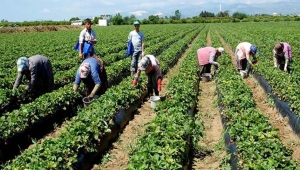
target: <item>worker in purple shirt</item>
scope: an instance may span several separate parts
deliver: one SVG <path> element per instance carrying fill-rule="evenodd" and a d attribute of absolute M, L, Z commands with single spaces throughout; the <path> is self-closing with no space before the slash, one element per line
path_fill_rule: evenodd
<path fill-rule="evenodd" d="M 273 55 L 274 63 L 274 67 L 279 67 L 279 69 L 284 71 L 286 72 L 290 72 L 289 64 L 292 60 L 292 53 L 291 46 L 286 42 L 282 42 L 275 44 L 275 45 L 273 49 Z"/>
<path fill-rule="evenodd" d="M 84 60 L 77 71 L 76 74 L 75 83 L 74 81 L 73 90 L 76 92 L 80 85 L 80 83 L 82 80 L 85 85 L 85 89 L 89 98 L 96 98 L 100 97 L 100 95 L 104 93 L 102 89 L 101 91 L 101 87 L 104 83 L 101 79 L 100 77 L 101 73 L 101 69 L 97 59 L 90 57 Z"/>
<path fill-rule="evenodd" d="M 224 52 L 224 48 L 220 47 L 219 48 L 209 47 L 204 47 L 197 50 L 197 58 L 198 64 L 200 68 L 200 76 L 205 73 L 211 73 L 211 65 L 213 65 L 217 68 L 221 65 L 217 62 L 217 58 Z"/>
<path fill-rule="evenodd" d="M 39 55 L 35 55 L 28 58 L 26 57 L 20 57 L 17 61 L 17 67 L 18 75 L 15 81 L 13 88 L 14 89 L 18 88 L 21 83 L 22 79 L 24 75 L 29 81 L 28 85 L 26 86 L 25 93 L 29 92 L 30 93 L 34 94 L 39 95 L 52 91 L 54 87 L 54 81 L 52 67 L 51 63 L 47 57 Z"/>

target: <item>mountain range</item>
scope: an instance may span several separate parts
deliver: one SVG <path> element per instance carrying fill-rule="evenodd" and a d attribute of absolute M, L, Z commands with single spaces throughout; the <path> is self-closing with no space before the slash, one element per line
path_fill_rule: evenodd
<path fill-rule="evenodd" d="M 177 9 L 181 14 L 181 18 L 185 18 L 189 17 L 198 16 L 202 12 L 200 11 L 205 11 L 210 12 L 216 14 L 220 11 L 220 3 L 208 2 L 210 3 L 204 3 L 200 5 L 182 4 L 181 5 L 175 4 L 170 4 L 168 7 L 140 9 L 135 11 L 125 10 L 120 13 L 122 17 L 134 15 L 139 19 L 143 19 L 147 18 L 151 15 L 161 14 L 160 17 L 170 16 L 174 16 Z M 300 14 L 300 4 L 294 0 L 290 0 L 290 2 L 286 3 L 279 2 L 267 3 L 253 4 L 237 3 L 225 4 L 221 3 L 221 11 L 229 11 L 230 16 L 235 12 L 244 13 L 248 15 L 263 14 L 268 14 L 272 15 L 274 13 L 285 15 L 294 14 Z M 86 18 L 92 16 L 82 16 L 79 18 Z M 113 16 L 117 15 L 112 13 L 111 15 Z"/>

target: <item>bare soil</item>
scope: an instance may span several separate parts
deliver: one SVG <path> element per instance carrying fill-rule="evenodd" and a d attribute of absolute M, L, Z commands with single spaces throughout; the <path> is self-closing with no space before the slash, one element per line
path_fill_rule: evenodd
<path fill-rule="evenodd" d="M 100 165 L 95 164 L 92 170 L 117 170 L 126 169 L 129 161 L 129 154 L 135 149 L 136 143 L 143 134 L 146 128 L 146 124 L 152 120 L 157 114 L 151 108 L 149 100 L 143 104 L 138 110 L 137 114 L 134 115 L 134 117 L 124 129 L 120 135 L 117 142 L 114 142 L 111 149 L 106 154 Z M 163 99 L 166 95 L 167 86 L 171 78 L 178 73 L 179 67 L 189 51 L 189 48 L 180 58 L 175 66 L 169 70 L 169 72 L 164 77 L 162 84 L 162 89 L 160 94 Z"/>
<path fill-rule="evenodd" d="M 300 163 L 300 144 L 299 137 L 294 134 L 288 124 L 288 118 L 282 118 L 280 114 L 272 105 L 269 98 L 268 97 L 262 88 L 258 83 L 253 77 L 249 77 L 245 79 L 244 78 L 244 83 L 249 87 L 250 87 L 253 93 L 253 97 L 257 105 L 256 108 L 262 113 L 269 119 L 269 123 L 278 130 L 279 135 L 282 142 L 285 146 L 293 151 L 292 159 L 293 158 L 299 165 Z M 234 59 L 234 53 L 230 50 L 232 49 L 230 45 L 226 43 L 225 42 L 223 38 L 218 34 L 222 43 L 225 47 L 224 47 L 226 52 L 231 56 L 233 63 L 234 64 L 235 64 Z"/>
<path fill-rule="evenodd" d="M 213 169 L 219 169 L 219 161 L 225 156 L 226 152 L 222 135 L 223 127 L 221 121 L 221 119 L 216 101 L 217 101 L 216 86 L 215 81 L 207 82 L 203 82 L 201 81 L 199 86 L 200 94 L 198 97 L 198 114 L 200 114 L 199 118 L 203 121 L 205 129 L 205 135 L 204 139 L 197 144 L 202 148 L 200 153 L 196 154 L 193 161 L 192 169 L 198 170 Z M 207 46 L 212 46 L 210 34 L 209 30 L 207 36 L 206 42 L 207 40 Z"/>
<path fill-rule="evenodd" d="M 77 29 L 82 28 L 85 26 L 80 26 L 62 25 L 58 25 L 56 26 L 31 26 L 13 27 L 6 27 L 0 28 L 0 33 L 21 33 L 34 32 L 38 32 L 55 31 L 66 30 L 73 29 Z"/>

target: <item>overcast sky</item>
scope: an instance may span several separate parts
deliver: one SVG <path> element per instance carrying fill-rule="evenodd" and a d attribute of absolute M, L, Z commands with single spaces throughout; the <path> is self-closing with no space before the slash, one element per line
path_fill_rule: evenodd
<path fill-rule="evenodd" d="M 122 16 L 129 16 L 132 14 L 139 18 L 146 18 L 150 15 L 157 15 L 166 16 L 167 11 L 172 7 L 172 10 L 177 9 L 185 16 L 185 12 L 191 14 L 188 8 L 184 8 L 189 6 L 200 7 L 202 4 L 201 10 L 196 12 L 199 14 L 202 10 L 209 9 L 214 10 L 208 12 L 215 12 L 219 10 L 219 6 L 218 3 L 222 3 L 222 7 L 229 7 L 232 9 L 226 9 L 222 8 L 222 11 L 226 10 L 233 11 L 239 10 L 239 12 L 243 12 L 243 5 L 250 5 L 257 8 L 265 8 L 262 10 L 270 13 L 277 12 L 268 9 L 268 5 L 273 5 L 273 8 L 282 8 L 281 13 L 289 14 L 292 10 L 292 14 L 298 8 L 299 14 L 299 0 L 242 0 L 244 1 L 236 0 L 228 0 L 224 1 L 220 0 L 203 1 L 197 0 L 123 0 L 1 0 L 0 13 L 0 20 L 4 19 L 10 21 L 24 21 L 47 20 L 59 21 L 62 20 L 68 20 L 73 17 L 88 16 L 95 16 L 103 14 L 109 14 L 114 15 L 118 13 L 122 13 Z M 285 7 L 285 4 L 289 4 L 289 7 Z M 295 9 L 289 9 L 294 7 Z M 247 6 L 248 9 L 251 9 Z"/>

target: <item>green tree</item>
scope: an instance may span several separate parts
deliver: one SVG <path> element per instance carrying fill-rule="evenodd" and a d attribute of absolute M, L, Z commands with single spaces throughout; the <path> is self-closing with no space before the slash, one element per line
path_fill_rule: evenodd
<path fill-rule="evenodd" d="M 215 17 L 215 14 L 207 11 L 200 11 L 202 12 L 198 15 L 201 17 Z"/>
<path fill-rule="evenodd" d="M 93 24 L 98 24 L 98 22 L 100 18 L 101 17 L 94 17 L 93 22 L 92 20 Z"/>
<path fill-rule="evenodd" d="M 221 10 L 217 15 L 217 17 L 229 17 L 229 11 L 227 10 L 223 12 Z"/>
<path fill-rule="evenodd" d="M 129 18 L 130 23 L 132 23 L 138 19 L 134 16 L 136 15 L 131 15 Z"/>
<path fill-rule="evenodd" d="M 123 23 L 124 22 L 122 17 L 120 13 L 118 13 L 113 17 L 112 17 L 111 21 L 113 24 L 114 25 L 122 25 Z"/>
<path fill-rule="evenodd" d="M 149 22 L 152 24 L 157 24 L 159 20 L 159 17 L 158 16 L 150 15 L 148 18 Z"/>
<path fill-rule="evenodd" d="M 81 20 L 77 17 L 73 17 L 68 21 Z"/>
<path fill-rule="evenodd" d="M 133 22 L 130 22 L 130 18 L 127 16 L 122 18 L 124 19 L 123 20 L 124 24 L 129 25 Z"/>
<path fill-rule="evenodd" d="M 180 20 L 181 16 L 181 14 L 178 9 L 177 11 L 176 9 L 175 14 L 175 18 L 176 20 Z"/>
<path fill-rule="evenodd" d="M 244 13 L 236 12 L 234 13 L 233 13 L 232 17 L 235 18 L 239 19 L 240 20 L 245 19 L 243 18 L 247 18 L 247 15 Z"/>

